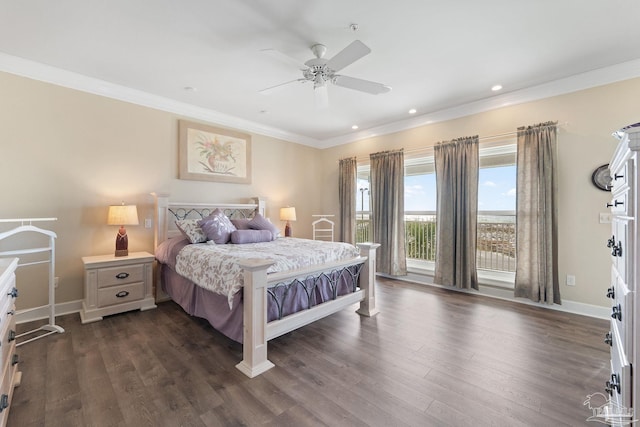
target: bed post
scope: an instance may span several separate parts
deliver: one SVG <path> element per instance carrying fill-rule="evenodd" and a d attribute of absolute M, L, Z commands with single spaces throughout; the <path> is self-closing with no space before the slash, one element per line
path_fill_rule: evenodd
<path fill-rule="evenodd" d="M 152 192 L 151 194 L 154 199 L 154 219 L 155 223 L 154 234 L 154 250 L 158 245 L 159 243 L 167 239 L 167 228 L 168 217 L 167 213 L 169 201 L 169 194 L 164 194 Z"/>
<path fill-rule="evenodd" d="M 169 195 L 167 194 L 151 192 L 154 199 L 154 251 L 160 243 L 168 238 L 168 217 Z M 162 290 L 160 269 L 158 264 L 156 262 L 154 288 L 154 294 L 156 302 L 168 301 L 171 298 Z"/>
<path fill-rule="evenodd" d="M 267 269 L 272 265 L 273 261 L 261 259 L 246 259 L 239 264 L 244 271 L 243 304 L 243 360 L 235 367 L 249 377 L 252 378 L 272 368 L 274 364 L 267 359 L 267 338 L 266 334 L 267 314 Z"/>
<path fill-rule="evenodd" d="M 358 243 L 357 245 L 360 250 L 360 256 L 367 257 L 367 261 L 364 264 L 360 273 L 360 287 L 365 293 L 364 298 L 360 303 L 360 307 L 356 312 L 361 315 L 369 317 L 376 315 L 380 311 L 376 308 L 375 299 L 375 283 L 376 261 L 376 251 L 380 244 L 376 243 Z"/>
<path fill-rule="evenodd" d="M 263 197 L 255 197 L 251 199 L 251 203 L 255 203 L 257 206 L 257 210 L 262 216 L 266 216 L 266 199 Z"/>

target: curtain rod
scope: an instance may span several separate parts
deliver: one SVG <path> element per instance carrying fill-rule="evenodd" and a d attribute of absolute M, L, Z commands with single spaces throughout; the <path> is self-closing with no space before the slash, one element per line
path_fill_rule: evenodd
<path fill-rule="evenodd" d="M 499 138 L 515 137 L 518 133 L 517 129 L 516 131 L 507 132 L 505 133 L 486 136 L 479 137 L 479 142 Z M 409 155 L 413 154 L 422 153 L 426 153 L 433 150 L 434 145 L 428 147 L 416 148 L 412 149 L 404 150 L 404 153 Z M 546 127 L 555 126 L 559 128 L 565 127 L 569 122 L 563 122 L 563 123 L 543 125 L 538 127 Z M 359 162 L 370 160 L 370 158 L 356 157 L 356 161 Z M 532 126 L 525 126 L 525 130 L 526 129 Z"/>

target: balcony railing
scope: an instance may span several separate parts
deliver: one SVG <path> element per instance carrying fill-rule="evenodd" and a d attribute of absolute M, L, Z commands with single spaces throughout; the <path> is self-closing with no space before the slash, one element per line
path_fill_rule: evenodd
<path fill-rule="evenodd" d="M 480 211 L 478 215 L 477 244 L 477 268 L 481 269 L 508 272 L 515 272 L 516 259 L 515 244 L 515 213 L 511 211 Z M 436 253 L 436 213 L 432 211 L 405 212 L 405 227 L 406 249 L 407 258 L 410 259 L 434 262 Z M 371 230 L 369 212 L 357 212 L 356 242 L 371 241 Z"/>

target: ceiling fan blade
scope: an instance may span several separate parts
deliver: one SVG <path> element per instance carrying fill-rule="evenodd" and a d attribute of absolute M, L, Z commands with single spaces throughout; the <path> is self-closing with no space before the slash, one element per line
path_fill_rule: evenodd
<path fill-rule="evenodd" d="M 341 51 L 331 58 L 327 63 L 327 67 L 337 72 L 361 58 L 365 56 L 371 52 L 372 50 L 359 40 L 355 40 Z"/>
<path fill-rule="evenodd" d="M 303 83 L 308 81 L 305 79 L 296 79 L 286 82 L 260 90 L 259 93 L 264 94 L 269 94 L 273 92 L 274 90 L 286 85 L 296 82 L 300 82 Z"/>
<path fill-rule="evenodd" d="M 389 92 L 391 89 L 391 87 L 378 83 L 362 79 L 339 75 L 334 77 L 333 83 L 338 86 L 360 91 L 372 94 L 381 94 Z"/>
<path fill-rule="evenodd" d="M 328 108 L 328 96 L 327 85 L 325 85 L 314 87 L 314 93 L 315 105 L 317 109 L 323 109 Z"/>
<path fill-rule="evenodd" d="M 281 62 L 297 68 L 298 69 L 303 70 L 307 68 L 302 62 L 279 51 L 275 49 L 270 48 L 268 49 L 262 49 L 261 52 L 266 54 L 276 59 Z"/>

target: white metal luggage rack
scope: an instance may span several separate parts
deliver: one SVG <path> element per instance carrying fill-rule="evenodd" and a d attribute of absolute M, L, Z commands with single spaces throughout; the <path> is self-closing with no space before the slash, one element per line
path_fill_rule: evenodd
<path fill-rule="evenodd" d="M 48 236 L 50 245 L 43 247 L 22 249 L 0 252 L 0 257 L 44 253 L 48 255 L 47 259 L 38 261 L 19 263 L 17 267 L 24 267 L 39 264 L 49 263 L 48 292 L 48 305 L 44 307 L 48 308 L 49 314 L 49 323 L 33 330 L 17 335 L 15 339 L 41 331 L 46 331 L 48 332 L 15 344 L 18 346 L 55 333 L 63 333 L 65 329 L 55 324 L 55 240 L 57 236 L 55 232 L 49 230 L 45 230 L 32 225 L 33 222 L 53 221 L 57 221 L 57 218 L 22 218 L 18 219 L 0 219 L 0 223 L 19 223 L 20 225 L 15 228 L 0 234 L 0 241 L 7 238 L 23 232 L 33 232 Z M 43 307 L 37 307 L 23 311 L 27 312 L 42 309 Z"/>
<path fill-rule="evenodd" d="M 334 241 L 334 222 L 326 218 L 333 217 L 336 215 L 330 214 L 323 215 L 312 215 L 312 217 L 317 217 L 321 218 L 312 223 L 313 231 L 313 240 L 321 240 Z"/>

